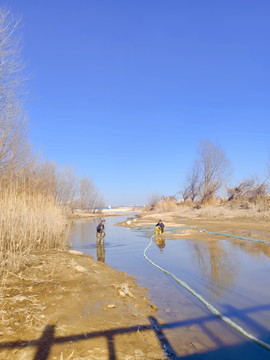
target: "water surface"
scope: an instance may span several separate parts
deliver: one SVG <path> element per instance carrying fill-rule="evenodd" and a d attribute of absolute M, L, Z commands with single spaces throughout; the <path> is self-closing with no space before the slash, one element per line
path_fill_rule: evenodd
<path fill-rule="evenodd" d="M 74 231 L 71 238 L 73 248 L 89 255 L 137 278 L 139 284 L 147 288 L 152 301 L 159 307 L 158 318 L 164 322 L 163 331 L 165 336 L 176 355 L 186 359 L 236 359 L 243 356 L 247 359 L 270 359 L 270 353 L 240 335 L 214 316 L 191 294 L 172 279 L 151 265 L 143 256 L 143 252 L 150 240 L 146 232 L 115 226 L 115 223 L 122 221 L 124 217 L 106 218 L 106 235 L 103 248 L 96 245 L 96 226 L 100 220 L 79 220 L 75 222 Z M 218 237 L 216 241 L 203 241 L 183 239 L 172 239 L 166 238 L 159 238 L 148 250 L 147 256 L 160 266 L 173 273 L 199 293 L 220 311 L 245 329 L 265 342 L 270 343 L 270 246 L 265 244 L 258 244 L 236 239 L 222 239 Z"/>

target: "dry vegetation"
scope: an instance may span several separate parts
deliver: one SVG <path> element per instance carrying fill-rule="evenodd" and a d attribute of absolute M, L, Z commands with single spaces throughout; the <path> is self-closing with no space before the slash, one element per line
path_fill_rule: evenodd
<path fill-rule="evenodd" d="M 226 199 L 213 199 L 207 203 L 192 202 L 188 201 L 179 203 L 173 198 L 164 198 L 153 205 L 145 207 L 144 212 L 161 213 L 170 212 L 177 216 L 184 218 L 204 218 L 220 220 L 227 218 L 257 220 L 266 221 L 270 221 L 270 198 L 269 194 L 264 196 L 259 196 L 254 199 L 244 198 L 240 198 L 230 201 Z"/>
<path fill-rule="evenodd" d="M 158 213 L 171 212 L 178 216 L 188 218 L 213 218 L 217 220 L 221 220 L 225 218 L 266 220 L 270 220 L 270 199 L 269 190 L 270 186 L 269 182 L 270 176 L 270 160 L 269 158 L 268 173 L 262 182 L 256 175 L 245 179 L 237 185 L 229 188 L 226 184 L 231 173 L 231 167 L 230 162 L 227 158 L 223 149 L 219 146 L 215 145 L 209 140 L 202 140 L 198 150 L 198 156 L 195 160 L 192 167 L 187 175 L 185 184 L 182 190 L 174 196 L 167 197 L 156 194 L 152 195 L 149 202 L 149 206 L 145 207 L 146 212 Z M 220 198 L 218 195 L 221 189 L 227 189 L 227 198 Z M 180 201 L 175 198 L 177 194 L 182 194 L 182 200 Z"/>
<path fill-rule="evenodd" d="M 61 248 L 65 244 L 67 236 L 67 214 L 73 211 L 75 207 L 90 211 L 97 207 L 103 206 L 103 201 L 91 180 L 87 178 L 80 179 L 76 177 L 74 169 L 69 166 L 62 167 L 56 166 L 54 162 L 42 161 L 32 153 L 30 144 L 27 135 L 27 124 L 23 109 L 24 98 L 25 94 L 24 87 L 24 78 L 22 74 L 23 66 L 21 59 L 20 19 L 16 18 L 5 8 L 0 8 L 0 275 L 9 272 L 16 272 L 28 261 L 30 253 L 37 250 L 56 248 Z"/>
<path fill-rule="evenodd" d="M 198 149 L 198 158 L 195 160 L 193 165 L 187 176 L 185 185 L 182 193 L 184 201 L 198 201 L 202 203 L 206 203 L 213 199 L 218 191 L 221 189 L 231 172 L 231 164 L 224 151 L 220 146 L 214 145 L 210 140 L 202 140 Z"/>
<path fill-rule="evenodd" d="M 44 195 L 43 193 L 31 188 L 31 184 L 15 182 L 6 184 L 2 183 L 0 187 L 1 188 L 0 197 L 0 273 L 12 271 L 18 271 L 21 267 L 28 259 L 29 254 L 35 250 L 63 247 L 66 241 L 67 227 L 66 219 L 54 198 Z"/>

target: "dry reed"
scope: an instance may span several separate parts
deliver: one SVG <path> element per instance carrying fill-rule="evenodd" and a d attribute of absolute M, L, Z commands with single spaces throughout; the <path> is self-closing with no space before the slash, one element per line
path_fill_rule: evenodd
<path fill-rule="evenodd" d="M 270 196 L 264 195 L 266 196 L 258 196 L 254 199 L 240 198 L 230 201 L 223 199 L 213 199 L 206 203 L 186 201 L 187 202 L 177 203 L 172 199 L 165 199 L 154 204 L 148 206 L 144 208 L 144 212 L 157 212 L 159 213 L 172 212 L 177 216 L 188 218 L 201 218 L 216 219 L 216 220 L 224 218 L 254 219 L 264 221 L 270 220 Z"/>
<path fill-rule="evenodd" d="M 266 221 L 270 220 L 270 196 L 264 196 L 264 197 L 253 199 L 252 201 L 248 199 L 239 199 L 231 201 L 225 201 L 225 200 L 210 204 L 183 203 L 179 204 L 175 212 L 179 216 L 187 218 L 196 218 L 221 219 L 228 218 L 232 219 L 235 218 L 242 219 L 259 220 Z"/>
<path fill-rule="evenodd" d="M 177 209 L 177 205 L 174 200 L 170 199 L 164 199 L 150 206 L 145 208 L 146 211 L 153 211 L 162 213 L 165 212 L 169 212 L 174 211 Z"/>
<path fill-rule="evenodd" d="M 9 182 L 0 186 L 0 273 L 7 271 L 18 271 L 27 260 L 28 255 L 33 251 L 54 248 L 59 248 L 63 247 L 66 241 L 66 220 L 59 206 L 54 199 L 44 195 L 36 190 L 31 190 L 31 186 L 26 186 L 18 183 L 16 184 Z"/>

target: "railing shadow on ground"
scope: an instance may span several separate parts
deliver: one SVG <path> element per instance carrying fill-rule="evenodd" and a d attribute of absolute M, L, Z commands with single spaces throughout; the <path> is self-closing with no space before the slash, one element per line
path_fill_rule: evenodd
<path fill-rule="evenodd" d="M 195 324 L 201 327 L 202 331 L 206 334 L 216 346 L 216 349 L 205 352 L 197 353 L 191 355 L 181 356 L 181 359 L 189 360 L 212 359 L 228 359 L 233 352 L 233 358 L 238 358 L 251 350 L 256 346 L 255 351 L 260 350 L 258 346 L 238 335 L 242 340 L 241 344 L 237 345 L 227 345 L 223 343 L 221 339 L 208 328 L 205 324 L 216 319 L 213 315 L 209 314 L 199 318 L 160 324 L 155 317 L 149 317 L 150 325 L 137 325 L 129 327 L 85 333 L 74 335 L 58 337 L 55 336 L 55 325 L 47 325 L 44 330 L 40 338 L 27 341 L 16 341 L 0 343 L 0 350 L 15 349 L 20 349 L 30 347 L 37 347 L 33 360 L 48 360 L 52 346 L 70 342 L 83 341 L 102 337 L 106 338 L 109 356 L 108 360 L 117 360 L 114 341 L 115 335 L 128 334 L 146 331 L 153 331 L 155 334 L 163 350 L 166 357 L 173 360 L 180 359 L 177 355 L 163 331 L 167 330 L 194 325 Z M 258 307 L 251 307 L 240 311 L 242 317 L 246 320 L 250 319 L 248 315 L 257 312 L 268 310 L 270 309 L 270 305 L 263 305 Z M 236 310 L 231 307 L 229 311 L 225 315 L 229 317 L 234 315 Z M 261 349 L 267 358 L 270 358 L 270 354 L 267 350 Z M 249 359 L 253 359 L 253 357 L 245 357 Z M 266 340 L 270 341 L 269 336 Z M 252 322 L 254 326 L 254 320 L 252 319 Z"/>

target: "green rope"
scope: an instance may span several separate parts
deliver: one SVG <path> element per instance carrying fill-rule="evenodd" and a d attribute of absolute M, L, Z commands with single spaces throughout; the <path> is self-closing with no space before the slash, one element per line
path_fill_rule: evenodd
<path fill-rule="evenodd" d="M 145 249 L 144 252 L 144 256 L 148 262 L 149 262 L 164 273 L 172 277 L 176 282 L 182 286 L 192 294 L 200 301 L 204 304 L 209 311 L 213 313 L 216 317 L 220 319 L 235 330 L 265 349 L 269 351 L 270 351 L 270 345 L 260 340 L 256 337 L 246 331 L 241 327 L 220 312 L 212 305 L 208 302 L 199 294 L 194 290 L 186 283 L 178 278 L 172 273 L 161 267 L 155 263 L 147 257 L 146 252 L 151 245 L 153 241 L 153 239 L 155 235 L 153 235 L 149 244 Z M 219 234 L 217 233 L 217 235 L 221 235 Z"/>
<path fill-rule="evenodd" d="M 201 229 L 199 232 L 203 232 L 205 233 L 217 235 L 229 237 L 234 238 L 250 241 L 261 243 L 263 243 L 270 244 L 270 242 L 269 241 L 253 238 L 246 237 L 242 236 L 238 236 L 224 233 L 220 233 L 212 232 Z"/>

